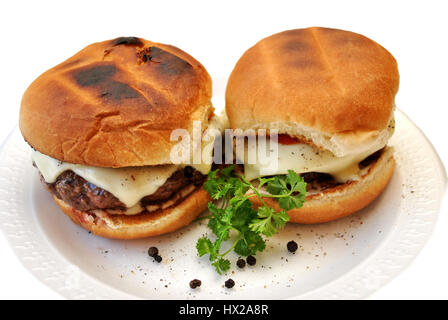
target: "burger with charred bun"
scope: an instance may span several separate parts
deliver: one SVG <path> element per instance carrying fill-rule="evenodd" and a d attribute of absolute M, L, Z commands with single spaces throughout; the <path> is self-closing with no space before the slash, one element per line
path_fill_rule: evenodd
<path fill-rule="evenodd" d="M 174 46 L 157 43 L 134 37 L 122 37 L 117 39 L 91 44 L 67 60 L 42 74 L 29 87 L 23 95 L 20 112 L 20 129 L 24 138 L 32 149 L 32 160 L 40 175 L 41 180 L 63 212 L 76 223 L 98 235 L 111 238 L 130 239 L 158 235 L 173 231 L 188 224 L 206 208 L 209 196 L 202 186 L 211 164 L 174 164 L 170 158 L 171 149 L 177 143 L 169 138 L 172 130 L 181 128 L 191 133 L 194 121 L 201 121 L 203 130 L 213 125 L 214 121 L 211 99 L 211 79 L 204 67 L 191 56 Z"/>
<path fill-rule="evenodd" d="M 290 169 L 302 175 L 307 183 L 307 195 L 304 207 L 287 212 L 292 222 L 309 224 L 329 221 L 349 215 L 365 207 L 381 194 L 391 178 L 395 164 L 392 147 L 386 146 L 394 130 L 394 99 L 400 83 L 396 60 L 387 50 L 371 39 L 356 33 L 334 29 L 314 27 L 285 31 L 265 38 L 246 51 L 237 63 L 229 78 L 226 91 L 226 110 L 232 129 L 266 129 L 268 134 L 275 130 L 279 136 L 274 145 L 278 150 L 278 156 L 269 163 L 249 163 L 244 159 L 244 174 L 249 181 L 261 176 L 284 174 Z M 278 203 L 270 198 L 265 198 L 266 203 L 278 209 Z M 260 205 L 258 197 L 251 197 L 254 204 Z"/>

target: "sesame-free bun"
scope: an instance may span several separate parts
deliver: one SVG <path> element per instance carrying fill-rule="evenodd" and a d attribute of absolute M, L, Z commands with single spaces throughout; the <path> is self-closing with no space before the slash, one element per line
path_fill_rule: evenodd
<path fill-rule="evenodd" d="M 337 156 L 358 153 L 376 146 L 384 145 L 390 136 L 390 130 L 387 129 L 393 119 L 394 99 L 399 83 L 399 76 L 396 60 L 388 51 L 374 41 L 357 33 L 328 28 L 312 27 L 281 32 L 265 38 L 246 51 L 237 63 L 229 78 L 226 91 L 226 108 L 231 128 L 250 129 L 278 129 L 280 133 L 307 139 L 318 147 L 329 150 Z"/>
<path fill-rule="evenodd" d="M 336 187 L 326 190 L 320 193 L 306 195 L 306 200 L 302 208 L 288 211 L 291 222 L 306 224 L 313 224 L 326 222 L 338 219 L 347 216 L 360 210 L 370 204 L 373 200 L 379 196 L 387 185 L 391 178 L 395 167 L 395 161 L 393 157 L 393 148 L 387 146 L 379 158 L 372 164 L 368 168 L 368 169 L 359 181 L 350 181 Z M 271 207 L 279 211 L 280 209 L 278 202 L 270 198 L 264 198 L 265 202 Z M 250 199 L 255 206 L 259 206 L 262 204 L 258 197 L 251 197 Z"/>
<path fill-rule="evenodd" d="M 72 221 L 97 235 L 108 238 L 119 239 L 136 239 L 160 235 L 174 231 L 188 225 L 207 208 L 207 204 L 211 199 L 208 193 L 203 188 L 199 188 L 175 206 L 173 206 L 153 212 L 147 212 L 135 215 L 113 215 L 109 214 L 103 210 L 96 210 L 95 217 L 89 214 L 75 209 L 60 199 L 53 195 L 53 199 L 62 210 Z"/>
<path fill-rule="evenodd" d="M 66 162 L 105 167 L 114 167 L 156 165 L 170 163 L 170 151 L 175 142 L 170 142 L 170 134 L 173 129 L 181 128 L 186 129 L 191 133 L 193 120 L 203 121 L 203 129 L 213 111 L 210 101 L 211 97 L 211 79 L 204 67 L 192 57 L 176 47 L 133 37 L 123 37 L 89 45 L 69 59 L 44 73 L 31 84 L 23 96 L 20 112 L 19 126 L 24 138 L 33 148 L 53 158 Z"/>

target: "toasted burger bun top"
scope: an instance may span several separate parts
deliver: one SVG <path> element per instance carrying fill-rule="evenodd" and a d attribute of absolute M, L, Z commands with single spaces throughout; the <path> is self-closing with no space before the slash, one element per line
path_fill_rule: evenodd
<path fill-rule="evenodd" d="M 291 30 L 275 34 L 262 40 L 245 52 L 236 65 L 228 81 L 226 93 L 226 107 L 231 127 L 245 129 L 278 129 L 280 133 L 306 138 L 318 146 L 332 151 L 337 157 L 371 148 L 373 143 L 384 146 L 391 132 L 387 129 L 390 124 L 394 107 L 394 99 L 399 83 L 397 64 L 393 56 L 385 49 L 375 42 L 359 34 L 342 30 L 314 27 L 312 28 Z"/>
<path fill-rule="evenodd" d="M 89 45 L 69 59 L 44 73 L 31 84 L 24 94 L 21 106 L 19 123 L 21 131 L 25 139 L 32 147 L 49 156 L 63 161 L 94 166 L 111 167 L 154 165 L 170 163 L 170 151 L 175 142 L 170 142 L 170 134 L 173 129 L 182 128 L 192 131 L 192 121 L 201 120 L 204 127 L 213 111 L 210 101 L 211 97 L 211 79 L 204 67 L 192 57 L 183 51 L 173 46 L 157 43 L 134 37 L 123 37 Z"/>

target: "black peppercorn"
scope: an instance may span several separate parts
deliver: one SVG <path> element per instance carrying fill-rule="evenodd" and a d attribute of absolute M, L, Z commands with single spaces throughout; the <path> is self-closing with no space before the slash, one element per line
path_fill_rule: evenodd
<path fill-rule="evenodd" d="M 298 246 L 296 242 L 292 240 L 287 243 L 287 247 L 288 251 L 294 253 L 298 248 Z"/>
<path fill-rule="evenodd" d="M 159 264 L 162 260 L 162 257 L 159 255 L 155 255 L 157 256 L 154 256 L 155 262 L 156 260 Z"/>
<path fill-rule="evenodd" d="M 156 247 L 150 247 L 148 250 L 148 254 L 150 257 L 154 257 L 158 255 L 158 248 Z"/>
<path fill-rule="evenodd" d="M 229 280 L 225 281 L 225 286 L 226 288 L 230 288 L 234 287 L 235 283 L 233 279 L 227 279 Z"/>
<path fill-rule="evenodd" d="M 190 288 L 194 289 L 201 286 L 201 280 L 195 279 L 193 280 L 191 280 L 189 286 L 190 284 Z"/>
<path fill-rule="evenodd" d="M 246 258 L 247 263 L 252 266 L 256 264 L 256 258 L 254 256 L 250 255 Z"/>
<path fill-rule="evenodd" d="M 244 268 L 246 265 L 246 264 L 245 260 L 241 259 L 238 259 L 236 264 L 238 264 L 236 265 L 240 268 Z"/>

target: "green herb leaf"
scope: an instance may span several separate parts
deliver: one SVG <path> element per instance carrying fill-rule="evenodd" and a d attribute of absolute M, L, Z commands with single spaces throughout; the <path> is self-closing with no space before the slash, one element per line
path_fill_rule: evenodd
<path fill-rule="evenodd" d="M 264 234 L 265 236 L 269 237 L 271 236 L 277 232 L 277 228 L 272 224 L 272 218 L 274 214 L 275 216 L 275 210 L 265 205 L 265 206 L 260 207 L 258 210 L 258 217 L 260 218 L 254 219 L 253 219 L 251 223 L 249 225 L 250 229 L 255 232 Z"/>
<path fill-rule="evenodd" d="M 288 174 L 281 176 L 276 176 L 272 181 L 268 182 L 266 189 L 271 194 L 280 196 L 282 197 L 278 197 L 278 202 L 280 207 L 285 210 L 288 211 L 293 209 L 302 207 L 305 200 L 306 192 L 306 184 L 302 177 L 293 171 L 288 169 Z"/>
<path fill-rule="evenodd" d="M 275 214 L 272 216 L 273 220 L 273 224 L 275 228 L 279 229 L 284 227 L 286 223 L 290 220 L 290 218 L 286 211 L 283 210 L 276 214 Z"/>
<path fill-rule="evenodd" d="M 283 176 L 275 176 L 273 180 L 272 180 L 267 183 L 266 190 L 271 194 L 275 195 L 279 195 L 283 190 L 287 190 L 286 181 L 285 177 Z"/>
<path fill-rule="evenodd" d="M 260 235 L 255 232 L 248 230 L 242 234 L 242 239 L 238 240 L 233 250 L 238 254 L 244 256 L 255 255 L 257 251 L 263 251 L 265 248 L 265 241 Z"/>
<path fill-rule="evenodd" d="M 269 237 L 277 233 L 279 229 L 284 227 L 289 218 L 287 211 L 302 206 L 305 200 L 306 190 L 306 184 L 301 176 L 293 171 L 289 170 L 287 175 L 283 175 L 267 178 L 259 178 L 259 183 L 257 188 L 244 178 L 235 174 L 234 170 L 235 166 L 230 166 L 224 169 L 211 171 L 208 176 L 208 180 L 204 183 L 204 187 L 214 200 L 219 200 L 218 205 L 212 202 L 207 205 L 211 214 L 207 225 L 216 237 L 214 242 L 205 236 L 198 240 L 196 247 L 200 257 L 209 253 L 209 258 L 219 275 L 230 269 L 230 261 L 224 258 L 232 249 L 238 254 L 244 256 L 253 255 L 264 250 L 266 245 L 263 237 Z M 264 198 L 269 197 L 277 199 L 279 205 L 283 210 L 277 213 L 274 209 L 264 204 L 254 209 L 249 197 L 256 196 L 264 203 Z M 233 243 L 229 250 L 220 254 L 221 242 L 232 239 Z M 260 192 L 263 186 L 270 194 Z M 249 189 L 253 191 L 251 195 L 246 194 Z"/>
<path fill-rule="evenodd" d="M 213 248 L 213 244 L 210 239 L 206 238 L 207 237 L 203 237 L 198 239 L 196 246 L 199 256 L 202 256 L 206 254 L 210 254 L 212 252 Z"/>
<path fill-rule="evenodd" d="M 216 271 L 220 274 L 230 269 L 230 261 L 226 259 L 222 258 L 217 258 L 212 264 L 216 269 Z"/>

